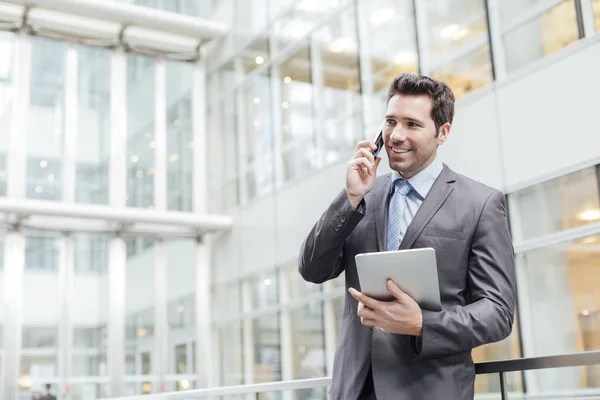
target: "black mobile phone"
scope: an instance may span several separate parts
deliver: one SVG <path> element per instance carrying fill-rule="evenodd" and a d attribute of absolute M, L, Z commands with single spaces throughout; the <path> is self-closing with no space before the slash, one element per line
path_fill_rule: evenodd
<path fill-rule="evenodd" d="M 372 149 L 371 153 L 375 156 L 373 157 L 377 157 L 382 148 L 383 148 L 384 144 L 383 134 L 383 130 L 381 130 L 378 135 L 377 135 L 373 141 L 377 147 L 377 149 L 373 151 Z"/>

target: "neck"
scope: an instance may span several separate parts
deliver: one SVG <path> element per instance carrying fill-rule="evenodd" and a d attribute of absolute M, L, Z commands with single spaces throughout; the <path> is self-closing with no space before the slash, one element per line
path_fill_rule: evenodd
<path fill-rule="evenodd" d="M 405 179 L 409 179 L 421 172 L 428 167 L 435 161 L 436 157 L 435 153 L 434 156 L 430 159 L 421 165 L 418 169 L 411 171 L 396 171 Z"/>

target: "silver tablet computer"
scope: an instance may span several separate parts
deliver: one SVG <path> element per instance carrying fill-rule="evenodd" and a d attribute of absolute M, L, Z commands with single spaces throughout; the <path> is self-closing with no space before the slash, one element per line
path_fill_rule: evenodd
<path fill-rule="evenodd" d="M 410 296 L 424 309 L 434 311 L 440 311 L 441 307 L 435 250 L 431 248 L 415 249 L 358 254 L 355 258 L 359 280 L 361 288 L 361 292 L 372 298 L 389 301 L 394 299 L 387 289 L 386 283 L 389 278 L 393 281 L 406 293 Z"/>

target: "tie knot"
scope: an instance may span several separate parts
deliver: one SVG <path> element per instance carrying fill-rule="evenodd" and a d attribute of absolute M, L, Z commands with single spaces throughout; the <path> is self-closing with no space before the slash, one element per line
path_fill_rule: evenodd
<path fill-rule="evenodd" d="M 409 182 L 405 179 L 399 178 L 401 179 L 397 179 L 394 183 L 394 189 L 395 191 L 403 196 L 406 196 L 412 189 L 412 187 Z"/>

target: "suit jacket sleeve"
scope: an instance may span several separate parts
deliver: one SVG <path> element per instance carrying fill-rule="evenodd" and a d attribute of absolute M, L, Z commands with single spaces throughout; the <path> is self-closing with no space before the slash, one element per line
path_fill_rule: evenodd
<path fill-rule="evenodd" d="M 437 312 L 423 310 L 423 328 L 421 337 L 412 337 L 413 349 L 418 357 L 440 357 L 470 350 L 478 346 L 504 339 L 511 333 L 514 315 L 516 293 L 514 254 L 507 221 L 505 198 L 501 192 L 495 190 L 485 203 L 476 228 L 469 255 L 467 301 L 467 306 L 456 306 Z"/>
<path fill-rule="evenodd" d="M 364 216 L 365 204 L 364 200 L 359 204 L 358 209 L 354 209 L 347 196 L 345 190 L 341 191 L 314 226 L 302 245 L 299 257 L 299 271 L 302 277 L 307 281 L 315 283 L 321 283 L 339 276 L 343 271 L 345 266 L 343 262 L 343 252 L 345 241 Z"/>

